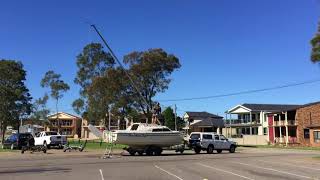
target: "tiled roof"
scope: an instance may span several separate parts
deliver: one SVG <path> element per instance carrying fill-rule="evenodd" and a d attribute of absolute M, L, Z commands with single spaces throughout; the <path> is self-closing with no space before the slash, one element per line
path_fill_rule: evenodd
<path fill-rule="evenodd" d="M 278 111 L 282 111 L 296 109 L 302 106 L 303 105 L 296 105 L 280 104 L 252 104 L 246 103 L 241 105 L 252 110 L 253 111 L 272 111 L 270 112 Z"/>
<path fill-rule="evenodd" d="M 186 112 L 190 118 L 197 118 L 195 117 L 200 118 L 211 118 L 222 119 L 223 117 L 213 114 L 206 112 L 188 112 L 190 111 Z"/>
<path fill-rule="evenodd" d="M 200 121 L 196 123 L 192 124 L 192 126 L 205 126 L 220 127 L 224 127 L 224 121 L 222 119 L 210 118 L 207 118 L 203 119 Z"/>

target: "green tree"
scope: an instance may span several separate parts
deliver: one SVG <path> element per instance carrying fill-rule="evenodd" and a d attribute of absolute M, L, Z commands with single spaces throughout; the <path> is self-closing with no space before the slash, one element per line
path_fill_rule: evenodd
<path fill-rule="evenodd" d="M 109 53 L 104 52 L 100 44 L 89 44 L 84 49 L 82 53 L 77 58 L 77 62 L 78 70 L 75 82 L 81 86 L 80 99 L 73 102 L 73 106 L 76 111 L 83 114 L 91 121 L 107 120 L 107 115 L 110 109 L 113 116 L 122 119 L 126 117 L 137 117 L 138 112 L 142 112 L 149 118 L 154 104 L 152 99 L 157 93 L 166 91 L 171 80 L 169 77 L 172 72 L 180 67 L 179 59 L 172 55 L 168 54 L 161 49 L 152 49 L 142 52 L 133 52 L 124 57 L 125 69 L 119 67 L 114 65 L 114 61 Z M 128 77 L 128 73 L 134 82 L 133 84 Z"/>
<path fill-rule="evenodd" d="M 169 128 L 174 130 L 175 128 L 175 115 L 173 109 L 171 107 L 167 107 L 162 113 L 163 116 L 165 121 L 165 126 L 169 127 Z"/>
<path fill-rule="evenodd" d="M 320 23 L 319 21 L 318 30 L 314 37 L 311 41 L 312 48 L 311 57 L 311 61 L 315 63 L 320 61 Z"/>
<path fill-rule="evenodd" d="M 61 74 L 57 74 L 53 71 L 51 70 L 47 72 L 46 73 L 44 77 L 41 81 L 41 87 L 45 87 L 50 88 L 50 95 L 56 102 L 56 113 L 58 113 L 58 106 L 59 100 L 63 97 L 63 93 L 67 92 L 70 88 L 69 85 L 59 78 L 61 78 Z M 59 134 L 60 132 L 60 122 L 58 117 L 57 115 L 58 129 Z"/>
<path fill-rule="evenodd" d="M 76 62 L 78 69 L 76 77 L 74 81 L 76 84 L 80 85 L 80 98 L 75 100 L 72 105 L 75 111 L 80 114 L 86 111 L 88 107 L 88 90 L 92 84 L 93 80 L 98 77 L 101 77 L 105 75 L 107 69 L 113 67 L 114 63 L 112 56 L 108 53 L 104 51 L 102 45 L 98 43 L 90 43 L 84 47 L 81 53 L 76 57 Z"/>
<path fill-rule="evenodd" d="M 49 125 L 48 120 L 47 118 L 50 112 L 50 111 L 47 107 L 47 102 L 49 98 L 50 97 L 46 94 L 41 98 L 36 99 L 32 106 L 33 110 L 31 115 L 30 118 L 34 124 L 47 125 Z"/>
<path fill-rule="evenodd" d="M 28 116 L 31 112 L 31 105 L 30 101 L 32 99 L 28 89 L 25 85 L 26 76 L 26 72 L 23 68 L 23 66 L 21 62 L 10 60 L 6 60 L 2 59 L 0 62 L 0 123 L 2 134 L 2 142 L 4 141 L 4 137 L 7 126 L 10 125 L 17 127 L 19 126 L 19 122 Z"/>
<path fill-rule="evenodd" d="M 124 57 L 124 63 L 129 67 L 128 71 L 132 78 L 136 86 L 140 92 L 139 94 L 134 88 L 132 92 L 134 99 L 135 106 L 138 111 L 142 111 L 145 115 L 149 117 L 154 105 L 153 97 L 158 93 L 162 93 L 168 88 L 171 81 L 170 76 L 173 72 L 181 67 L 179 60 L 177 57 L 171 54 L 167 54 L 163 49 L 157 48 L 159 49 L 150 49 L 146 51 L 140 52 L 135 51 L 129 54 Z M 144 97 L 142 99 L 140 95 Z"/>

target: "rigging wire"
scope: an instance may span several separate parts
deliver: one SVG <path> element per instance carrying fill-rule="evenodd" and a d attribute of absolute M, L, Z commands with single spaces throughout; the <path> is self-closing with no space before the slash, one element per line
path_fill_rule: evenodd
<path fill-rule="evenodd" d="M 207 99 L 211 99 L 223 97 L 233 96 L 247 94 L 262 92 L 269 91 L 273 90 L 286 88 L 290 87 L 299 86 L 307 84 L 311 84 L 313 83 L 320 82 L 320 79 L 316 79 L 314 80 L 310 80 L 296 83 L 292 83 L 278 86 L 270 87 L 266 88 L 249 90 L 236 92 L 233 93 L 221 94 L 209 96 L 197 97 L 183 98 L 173 99 L 169 99 L 159 100 L 159 102 L 170 102 L 185 101 L 198 100 Z"/>
<path fill-rule="evenodd" d="M 125 72 L 125 67 L 123 65 L 109 46 L 104 38 L 98 30 L 96 26 L 93 24 L 91 24 L 91 28 L 92 26 L 93 28 L 99 36 L 103 42 L 110 52 L 112 56 L 124 71 L 129 80 L 130 80 L 131 84 L 135 90 L 136 90 L 140 97 L 143 101 L 147 107 L 147 108 L 151 108 L 147 102 L 148 101 L 144 98 L 139 89 L 135 84 L 132 78 L 126 70 Z"/>

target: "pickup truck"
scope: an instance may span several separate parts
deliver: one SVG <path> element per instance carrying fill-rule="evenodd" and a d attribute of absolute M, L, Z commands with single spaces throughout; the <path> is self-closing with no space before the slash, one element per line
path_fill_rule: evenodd
<path fill-rule="evenodd" d="M 228 150 L 230 153 L 234 153 L 237 146 L 237 143 L 234 142 L 229 140 L 223 135 L 207 132 L 194 132 L 190 134 L 189 143 L 190 148 L 191 148 L 198 154 L 201 150 L 205 150 L 208 154 L 212 154 L 215 149 L 218 153 L 220 153 L 224 150 Z"/>
<path fill-rule="evenodd" d="M 44 132 L 40 132 L 34 137 L 35 143 L 35 145 L 42 145 L 47 147 L 48 148 L 53 147 L 51 146 L 56 146 L 60 148 L 63 148 L 63 145 L 67 144 L 67 137 L 59 134 L 57 132 L 49 131 L 42 131 Z"/>

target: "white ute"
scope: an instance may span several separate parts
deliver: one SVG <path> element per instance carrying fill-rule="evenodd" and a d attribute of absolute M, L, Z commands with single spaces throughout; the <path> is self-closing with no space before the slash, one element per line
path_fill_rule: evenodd
<path fill-rule="evenodd" d="M 234 142 L 229 140 L 223 135 L 207 132 L 194 132 L 190 134 L 189 143 L 190 148 L 191 148 L 198 154 L 201 150 L 205 150 L 208 154 L 212 154 L 215 149 L 218 153 L 220 153 L 224 150 L 228 150 L 230 153 L 234 153 L 237 146 L 238 145 Z"/>
<path fill-rule="evenodd" d="M 49 131 L 42 131 L 44 132 L 40 132 L 34 137 L 35 143 L 35 145 L 42 145 L 48 147 L 46 148 L 50 148 L 52 146 L 56 146 L 62 149 L 63 145 L 67 144 L 67 137 L 59 134 L 57 132 Z"/>

